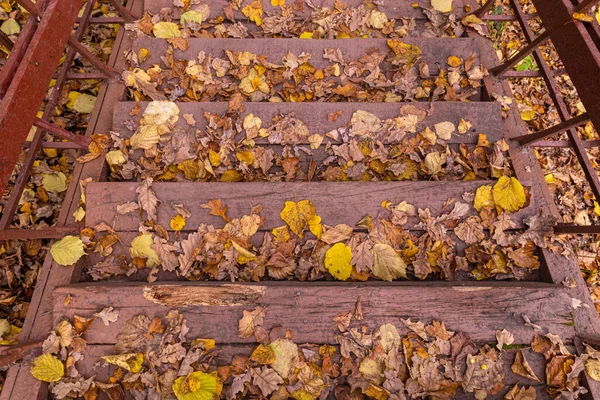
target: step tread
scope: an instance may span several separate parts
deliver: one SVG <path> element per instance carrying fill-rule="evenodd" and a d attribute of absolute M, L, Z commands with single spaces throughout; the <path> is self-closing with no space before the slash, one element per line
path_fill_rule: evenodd
<path fill-rule="evenodd" d="M 228 208 L 228 217 L 235 218 L 250 214 L 252 206 L 263 205 L 261 216 L 267 219 L 261 230 L 270 230 L 285 224 L 280 215 L 286 201 L 299 201 L 305 199 L 312 201 L 324 224 L 334 226 L 341 223 L 353 226 L 368 214 L 374 218 L 385 212 L 381 205 L 383 201 L 390 201 L 395 204 L 405 201 L 417 208 L 429 208 L 433 217 L 452 210 L 453 205 L 444 209 L 444 205 L 450 197 L 462 202 L 462 195 L 468 192 L 473 193 L 486 181 L 401 181 L 395 182 L 245 182 L 232 183 L 212 182 L 154 182 L 152 188 L 161 203 L 158 207 L 157 222 L 165 228 L 170 230 L 169 221 L 176 214 L 170 204 L 184 204 L 192 214 L 186 221 L 186 230 L 196 230 L 201 223 L 223 226 L 225 222 L 219 217 L 210 214 L 199 206 L 213 199 L 220 199 Z M 116 231 L 137 231 L 139 225 L 147 216 L 134 212 L 122 215 L 117 213 L 117 206 L 129 202 L 137 202 L 138 195 L 135 190 L 141 185 L 137 182 L 89 182 L 86 187 L 86 226 L 92 227 L 104 221 Z M 536 213 L 535 205 L 531 204 L 512 215 L 517 230 L 524 227 L 523 220 Z M 418 217 L 411 217 L 403 227 L 410 230 L 419 222 Z M 475 215 L 476 211 L 470 202 L 468 214 Z"/>
<path fill-rule="evenodd" d="M 457 126 L 461 118 L 472 123 L 472 128 L 464 134 L 455 133 L 448 143 L 460 143 L 477 144 L 479 133 L 485 133 L 488 140 L 493 143 L 502 138 L 502 123 L 501 104 L 497 102 L 438 102 L 432 103 L 424 102 L 402 103 L 314 103 L 310 102 L 298 103 L 263 103 L 249 102 L 244 104 L 244 111 L 240 113 L 241 120 L 250 113 L 261 119 L 263 127 L 269 127 L 274 116 L 293 113 L 294 117 L 303 122 L 311 134 L 317 133 L 323 135 L 328 132 L 348 126 L 355 111 L 366 111 L 374 114 L 382 120 L 399 117 L 403 106 L 428 112 L 425 118 L 416 125 L 416 132 L 420 132 L 427 127 L 433 130 L 436 123 L 448 121 Z M 204 112 L 223 115 L 227 112 L 228 102 L 176 102 L 179 112 L 179 119 L 174 125 L 188 131 L 191 127 L 182 116 L 190 113 L 196 122 L 195 130 L 206 129 L 207 123 Z M 138 125 L 148 102 L 119 102 L 114 106 L 113 123 L 113 131 L 119 133 L 122 138 L 129 138 L 133 133 L 128 127 Z M 338 111 L 343 113 L 334 121 L 330 121 L 327 116 Z M 337 142 L 325 136 L 323 144 Z M 256 138 L 257 144 L 263 144 L 267 140 Z M 407 133 L 405 137 L 412 137 L 414 133 Z M 408 114 L 414 114 L 413 110 Z"/>
<path fill-rule="evenodd" d="M 377 49 L 383 54 L 388 54 L 392 52 L 387 43 L 387 39 L 368 38 L 354 39 L 324 39 L 316 40 L 294 39 L 247 39 L 225 38 L 191 38 L 187 40 L 189 46 L 185 51 L 174 49 L 173 54 L 175 59 L 196 60 L 200 52 L 204 52 L 208 56 L 226 58 L 225 50 L 240 52 L 246 51 L 258 55 L 265 55 L 268 62 L 280 64 L 284 56 L 290 51 L 297 56 L 304 52 L 312 55 L 309 61 L 314 68 L 323 68 L 334 64 L 323 57 L 324 49 L 340 49 L 346 63 L 357 60 L 371 49 Z M 401 42 L 419 46 L 422 52 L 420 61 L 428 64 L 431 77 L 437 75 L 441 65 L 446 69 L 448 56 L 456 56 L 466 60 L 475 53 L 475 65 L 479 64 L 479 51 L 475 39 L 469 38 L 409 38 L 401 38 Z M 150 54 L 140 65 L 145 69 L 155 64 L 164 65 L 161 58 L 170 46 L 169 42 L 165 39 L 149 37 L 139 37 L 134 41 L 132 50 L 137 53 L 141 48 L 146 48 Z"/>
<path fill-rule="evenodd" d="M 532 328 L 525 326 L 521 316 L 526 315 L 536 324 L 570 342 L 575 332 L 570 324 L 572 308 L 568 290 L 551 284 L 535 283 L 500 283 L 496 282 L 474 283 L 460 286 L 442 283 L 374 283 L 352 284 L 274 282 L 257 284 L 206 283 L 188 282 L 144 284 L 146 283 L 106 283 L 81 283 L 57 288 L 54 292 L 54 313 L 55 325 L 63 318 L 72 318 L 75 314 L 88 317 L 108 306 L 119 309 L 119 317 L 110 330 L 102 329 L 102 322 L 96 319 L 85 334 L 89 344 L 114 344 L 118 334 L 128 319 L 136 315 L 163 316 L 172 308 L 180 309 L 187 318 L 191 336 L 214 338 L 220 343 L 252 343 L 254 338 L 243 339 L 238 336 L 237 325 L 243 310 L 252 310 L 258 305 L 266 309 L 264 326 L 267 330 L 277 325 L 292 330 L 294 340 L 299 343 L 335 343 L 333 316 L 354 310 L 359 297 L 365 318 L 364 323 L 372 328 L 385 323 L 393 323 L 403 335 L 408 329 L 401 323 L 400 318 L 414 318 L 429 324 L 432 319 L 445 322 L 448 329 L 466 333 L 477 343 L 494 343 L 496 330 L 506 329 L 514 335 L 516 344 L 529 344 L 536 333 Z"/>
<path fill-rule="evenodd" d="M 403 0 L 401 1 L 392 1 L 386 2 L 382 5 L 377 7 L 378 10 L 385 13 L 389 19 L 393 18 L 397 19 L 402 17 L 406 18 L 425 19 L 426 17 L 421 8 L 431 8 L 430 0 Z M 172 9 L 174 17 L 178 18 L 182 12 L 179 8 L 173 6 L 173 0 L 145 0 L 145 10 L 153 14 L 158 14 L 164 8 Z M 209 18 L 215 18 L 220 16 L 224 16 L 224 7 L 229 4 L 229 0 L 212 0 L 209 2 L 211 13 Z M 272 14 L 276 13 L 281 9 L 277 6 L 272 6 L 270 0 L 262 0 L 263 6 L 263 11 L 267 14 Z M 312 11 L 309 7 L 305 5 L 304 10 L 294 11 L 294 15 L 298 17 L 309 17 Z M 364 4 L 364 0 L 347 0 L 343 2 L 350 8 L 354 8 Z M 316 3 L 320 7 L 327 7 L 331 8 L 335 0 L 322 0 Z M 458 17 L 465 16 L 464 8 L 456 6 L 452 13 Z M 237 20 L 244 21 L 248 19 L 240 12 L 235 12 L 234 16 Z M 413 7 L 412 4 L 418 4 L 420 7 Z M 244 2 L 243 7 L 248 3 Z M 291 1 L 286 2 L 291 4 Z"/>

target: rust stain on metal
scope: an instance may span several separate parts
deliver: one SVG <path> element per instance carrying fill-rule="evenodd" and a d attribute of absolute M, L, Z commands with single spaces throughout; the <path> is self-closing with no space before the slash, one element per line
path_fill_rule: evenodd
<path fill-rule="evenodd" d="M 191 286 L 157 285 L 144 287 L 144 298 L 149 301 L 162 305 L 172 307 L 199 306 L 240 306 L 252 304 L 265 295 L 266 286 L 250 286 L 235 284 L 229 284 L 220 286 Z"/>

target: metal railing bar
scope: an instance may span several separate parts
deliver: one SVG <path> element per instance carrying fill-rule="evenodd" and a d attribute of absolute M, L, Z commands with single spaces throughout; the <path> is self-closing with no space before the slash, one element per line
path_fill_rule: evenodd
<path fill-rule="evenodd" d="M 542 44 L 549 40 L 549 36 L 547 31 L 545 31 L 539 35 L 532 41 L 523 48 L 514 56 L 508 60 L 504 63 L 493 68 L 488 71 L 497 76 L 501 75 L 505 72 L 513 67 L 529 55 L 534 51 Z"/>
<path fill-rule="evenodd" d="M 554 126 L 544 130 L 530 134 L 518 136 L 512 139 L 522 145 L 525 145 L 533 143 L 542 139 L 578 126 L 587 122 L 591 119 L 588 113 L 584 113 L 578 116 L 562 122 Z"/>

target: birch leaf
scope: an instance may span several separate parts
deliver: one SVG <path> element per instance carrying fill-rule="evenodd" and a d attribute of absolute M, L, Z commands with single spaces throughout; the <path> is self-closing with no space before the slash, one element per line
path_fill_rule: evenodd
<path fill-rule="evenodd" d="M 342 243 L 337 243 L 329 249 L 326 253 L 324 262 L 327 269 L 333 277 L 339 280 L 346 280 L 351 276 L 352 268 L 351 262 L 352 258 L 352 251 L 350 247 Z"/>
<path fill-rule="evenodd" d="M 33 364 L 30 370 L 31 374 L 37 379 L 44 382 L 58 382 L 64 375 L 64 365 L 58 358 L 48 353 L 46 353 L 34 359 Z"/>
<path fill-rule="evenodd" d="M 524 189 L 520 182 L 515 178 L 513 177 L 501 176 L 493 188 L 493 197 L 494 203 L 506 211 L 511 212 L 515 212 L 522 208 L 526 202 L 526 198 Z"/>
<path fill-rule="evenodd" d="M 146 266 L 150 268 L 160 265 L 160 260 L 155 250 L 152 246 L 154 242 L 154 234 L 143 234 L 138 236 L 132 240 L 131 245 L 129 251 L 132 257 L 142 258 L 146 259 Z"/>
<path fill-rule="evenodd" d="M 211 400 L 217 397 L 217 389 L 218 383 L 216 378 L 209 374 L 199 371 L 195 371 L 186 376 L 182 376 L 176 379 L 173 384 L 172 389 L 177 399 L 178 400 Z"/>
<path fill-rule="evenodd" d="M 161 21 L 154 25 L 153 30 L 154 37 L 166 39 L 173 38 L 177 38 L 181 36 L 181 33 L 176 23 Z"/>
<path fill-rule="evenodd" d="M 85 254 L 84 248 L 85 248 L 83 243 L 79 237 L 67 235 L 53 244 L 50 251 L 54 261 L 60 265 L 67 266 L 74 264 Z"/>

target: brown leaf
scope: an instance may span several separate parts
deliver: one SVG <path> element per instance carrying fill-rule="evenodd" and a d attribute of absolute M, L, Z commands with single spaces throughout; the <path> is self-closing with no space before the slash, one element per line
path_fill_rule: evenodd
<path fill-rule="evenodd" d="M 223 219 L 227 222 L 230 222 L 230 218 L 226 215 L 228 206 L 227 205 L 223 205 L 221 199 L 214 199 L 209 201 L 209 202 L 205 204 L 201 204 L 201 208 L 210 210 L 209 214 L 221 217 Z"/>
<path fill-rule="evenodd" d="M 283 379 L 272 369 L 265 366 L 260 369 L 256 368 L 251 368 L 250 371 L 254 385 L 255 385 L 260 389 L 264 396 L 268 396 L 274 391 L 282 384 L 284 383 Z"/>
<path fill-rule="evenodd" d="M 158 200 L 154 192 L 151 187 L 152 185 L 152 178 L 146 178 L 135 191 L 138 193 L 138 201 L 139 207 L 143 210 L 147 212 L 148 218 L 150 220 L 155 220 L 156 218 Z"/>
<path fill-rule="evenodd" d="M 511 367 L 512 371 L 516 374 L 535 381 L 541 383 L 541 381 L 535 374 L 531 368 L 525 356 L 524 352 L 520 350 L 516 354 L 514 363 Z"/>
<path fill-rule="evenodd" d="M 256 327 L 261 326 L 264 321 L 265 311 L 263 307 L 257 306 L 254 310 L 250 311 L 246 310 L 243 311 L 243 317 L 239 320 L 238 327 L 238 333 L 240 338 L 247 338 L 251 336 L 254 332 Z"/>
<path fill-rule="evenodd" d="M 509 392 L 505 394 L 504 399 L 507 400 L 536 400 L 536 392 L 534 387 L 520 387 L 516 384 Z"/>

